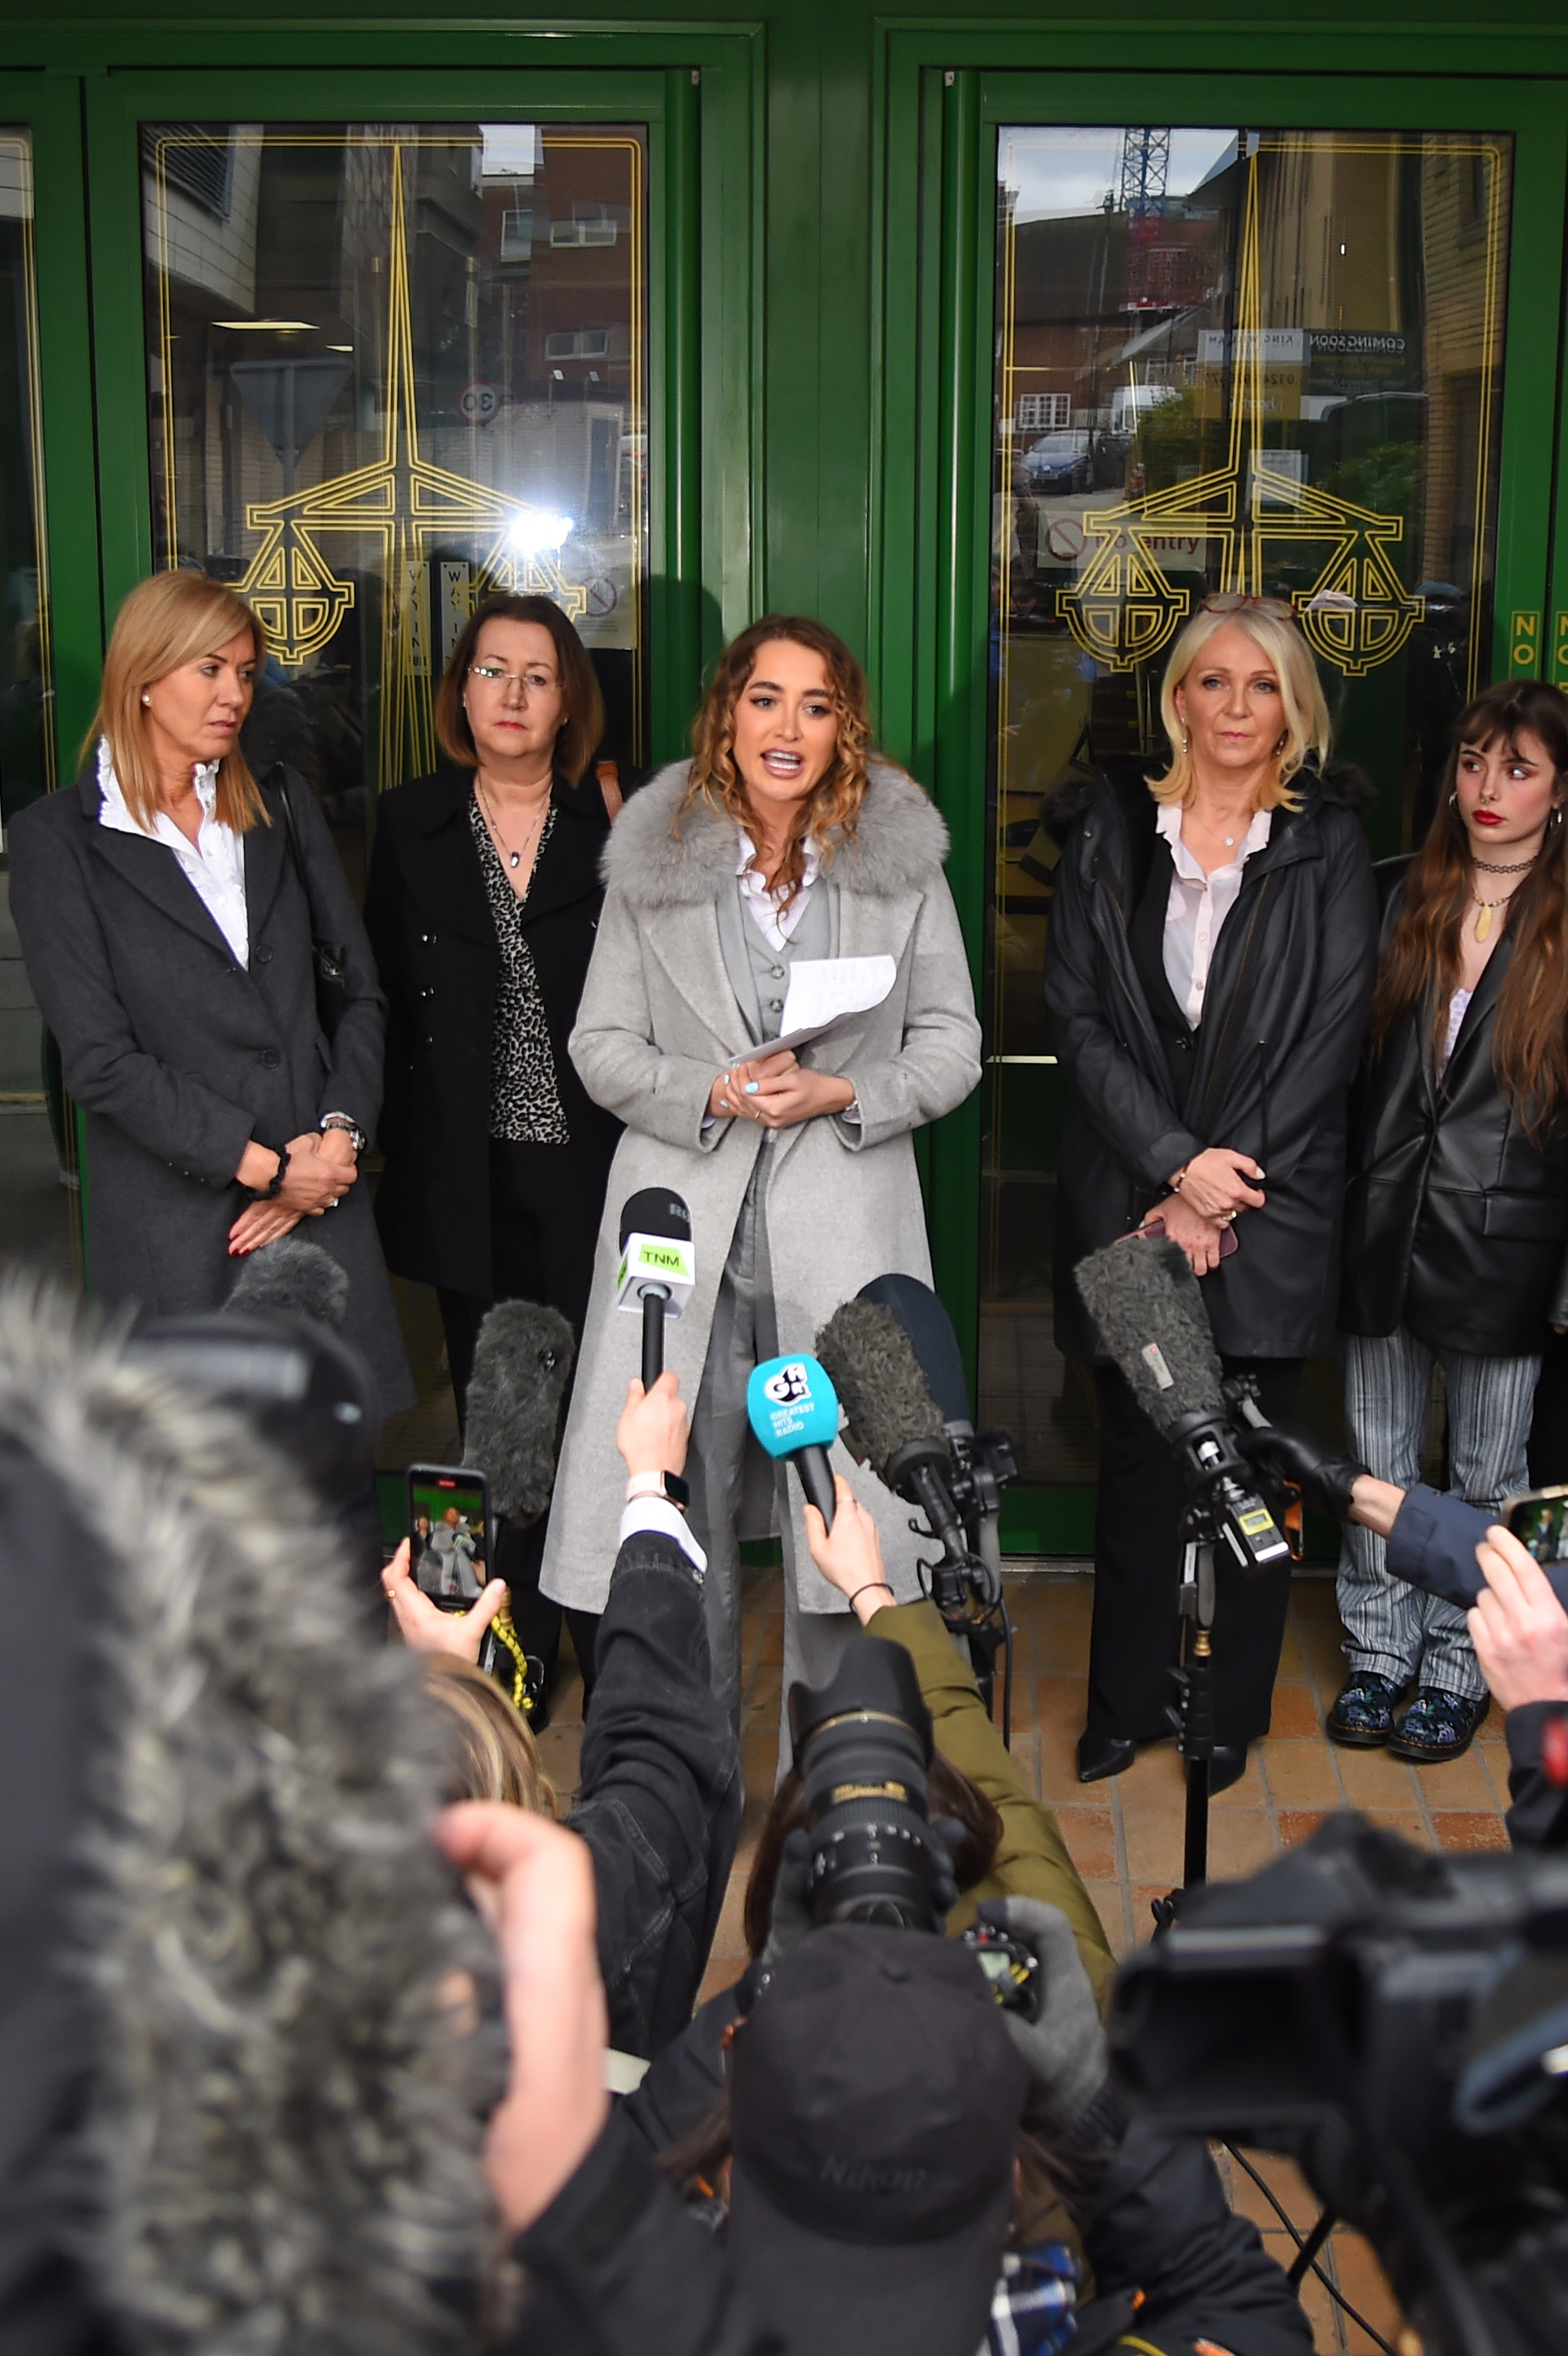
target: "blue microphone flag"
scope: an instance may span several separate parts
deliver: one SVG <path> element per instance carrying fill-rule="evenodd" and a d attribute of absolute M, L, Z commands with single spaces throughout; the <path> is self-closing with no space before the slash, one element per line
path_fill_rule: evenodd
<path fill-rule="evenodd" d="M 789 1456 L 807 1445 L 828 1449 L 837 1438 L 839 1424 L 838 1399 L 827 1375 L 816 1358 L 805 1353 L 771 1358 L 753 1368 L 747 1387 L 747 1410 L 751 1427 L 765 1451 L 775 1458 Z"/>

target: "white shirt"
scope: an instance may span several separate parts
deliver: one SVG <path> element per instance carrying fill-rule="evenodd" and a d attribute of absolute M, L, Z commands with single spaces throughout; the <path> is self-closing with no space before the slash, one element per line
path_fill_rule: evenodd
<path fill-rule="evenodd" d="M 782 908 L 783 890 L 769 891 L 760 872 L 752 864 L 756 848 L 742 828 L 739 831 L 739 851 L 737 867 L 743 904 L 773 948 L 781 949 L 801 922 L 821 865 L 816 842 L 809 838 L 805 845 L 803 882 L 786 910 Z"/>
<path fill-rule="evenodd" d="M 1473 991 L 1461 988 L 1453 992 L 1449 1003 L 1445 1040 L 1438 1066 L 1438 1078 L 1442 1077 L 1451 1058 L 1464 1018 L 1473 997 Z"/>
<path fill-rule="evenodd" d="M 688 1528 L 684 1514 L 671 1500 L 658 1495 L 630 1500 L 624 1508 L 619 1529 L 618 1545 L 624 1545 L 628 1537 L 640 1532 L 662 1535 L 674 1540 L 687 1558 L 701 1583 L 707 1569 L 707 1555 Z"/>
<path fill-rule="evenodd" d="M 159 811 L 150 830 L 138 825 L 129 810 L 112 765 L 106 739 L 99 740 L 96 771 L 101 796 L 99 823 L 114 830 L 142 835 L 169 847 L 241 968 L 249 965 L 248 910 L 245 894 L 243 839 L 215 818 L 218 764 L 196 765 L 193 782 L 203 815 L 194 846 L 165 812 Z"/>
<path fill-rule="evenodd" d="M 1245 860 L 1269 842 L 1273 812 L 1255 813 L 1235 860 L 1207 874 L 1181 838 L 1182 809 L 1168 804 L 1157 810 L 1157 831 L 1169 845 L 1173 872 L 1163 937 L 1162 963 L 1173 993 L 1194 1028 L 1200 1023 L 1209 972 L 1220 932 L 1240 893 Z"/>

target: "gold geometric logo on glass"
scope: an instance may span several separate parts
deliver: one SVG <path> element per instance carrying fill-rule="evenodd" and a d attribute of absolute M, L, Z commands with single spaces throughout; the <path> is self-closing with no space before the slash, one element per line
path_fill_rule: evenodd
<path fill-rule="evenodd" d="M 1263 348 L 1257 155 L 1250 160 L 1233 352 L 1234 373 L 1227 465 L 1175 486 L 1104 509 L 1085 509 L 1080 522 L 1092 547 L 1072 586 L 1057 591 L 1057 610 L 1084 654 L 1114 671 L 1125 671 L 1160 653 L 1189 615 L 1191 593 L 1167 574 L 1153 543 L 1174 537 L 1213 542 L 1219 553 L 1221 594 L 1262 594 L 1266 582 L 1265 552 L 1283 543 L 1328 545 L 1329 552 L 1315 581 L 1292 599 L 1305 637 L 1319 655 L 1348 676 L 1360 676 L 1394 657 L 1425 613 L 1425 599 L 1407 593 L 1390 552 L 1403 537 L 1403 521 L 1317 489 L 1271 466 L 1263 441 Z"/>
<path fill-rule="evenodd" d="M 574 622 L 587 612 L 587 588 L 566 580 L 551 548 L 517 548 L 514 534 L 540 517 L 538 508 L 434 465 L 420 456 L 401 149 L 393 145 L 383 445 L 379 460 L 277 499 L 247 504 L 246 525 L 264 537 L 239 588 L 255 607 L 280 663 L 297 667 L 327 644 L 355 601 L 355 584 L 336 575 L 318 545 L 318 537 L 336 532 L 379 535 L 382 543 L 380 779 L 385 782 L 433 768 L 437 755 L 432 701 L 427 543 L 433 538 L 480 530 L 495 537 L 473 584 L 475 597 L 494 587 L 550 596 Z"/>

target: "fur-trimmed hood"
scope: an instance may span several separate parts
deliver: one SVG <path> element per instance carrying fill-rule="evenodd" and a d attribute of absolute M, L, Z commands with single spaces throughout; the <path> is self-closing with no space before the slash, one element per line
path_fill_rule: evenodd
<path fill-rule="evenodd" d="M 639 909 L 654 910 L 714 903 L 732 882 L 736 872 L 736 833 L 729 819 L 707 808 L 693 809 L 674 824 L 689 779 L 690 762 L 670 763 L 629 800 L 615 823 L 601 861 L 604 884 Z M 885 898 L 928 891 L 944 865 L 949 843 L 945 825 L 926 795 L 906 774 L 888 764 L 872 763 L 854 839 L 835 858 L 828 870 L 836 882 L 855 892 Z"/>
<path fill-rule="evenodd" d="M 439 1995 L 455 1972 L 494 1987 L 494 1951 L 429 1838 L 446 1766 L 442 1730 L 412 1656 L 379 1643 L 351 1590 L 334 1528 L 291 1468 L 233 1417 L 121 1355 L 118 1332 L 63 1299 L 16 1282 L 0 1290 L 0 1441 L 40 1470 L 65 1529 L 86 1533 L 93 1563 L 62 1544 L 63 1580 L 32 1574 L 41 1642 L 96 1589 L 96 1668 L 81 1710 L 87 1795 L 75 1869 L 83 1895 L 59 1968 L 83 1991 L 91 2057 L 80 2136 L 61 2158 L 79 2262 L 120 2343 L 161 2356 L 422 2356 L 456 2340 L 458 2325 L 432 2286 L 474 2279 L 491 2219 L 478 2164 L 479 2115 L 496 2086 L 491 2039 L 455 2037 Z"/>

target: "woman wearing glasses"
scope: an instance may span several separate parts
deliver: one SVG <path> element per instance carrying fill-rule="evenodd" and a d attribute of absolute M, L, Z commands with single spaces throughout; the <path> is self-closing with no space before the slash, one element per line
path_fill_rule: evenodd
<path fill-rule="evenodd" d="M 1071 1278 L 1080 1258 L 1155 1217 L 1191 1260 L 1228 1369 L 1253 1371 L 1270 1419 L 1288 1414 L 1304 1359 L 1334 1335 L 1348 1089 L 1357 1066 L 1375 966 L 1377 916 L 1370 856 L 1357 809 L 1369 792 L 1359 773 L 1328 764 L 1329 723 L 1312 659 L 1288 606 L 1261 598 L 1210 599 L 1178 636 L 1164 676 L 1160 712 L 1172 751 L 1162 775 L 1131 762 L 1059 798 L 1062 844 L 1044 972 L 1055 1049 L 1068 1085 L 1056 1226 L 1058 1341 L 1069 1355 L 1093 1363 L 1103 1357 Z M 1116 1774 L 1132 1762 L 1138 1743 L 1167 1734 L 1177 1648 L 1181 1484 L 1174 1459 L 1114 1368 L 1094 1363 L 1101 1447 L 1087 1727 L 1078 1751 L 1082 1781 Z M 1214 1637 L 1217 1739 L 1211 1788 L 1223 1789 L 1244 1772 L 1246 1744 L 1266 1732 L 1288 1599 L 1288 1570 L 1242 1579 L 1221 1551 Z"/>
<path fill-rule="evenodd" d="M 381 1141 L 387 1161 L 376 1207 L 388 1264 L 395 1273 L 436 1288 L 461 1423 L 479 1323 L 496 1301 L 517 1297 L 553 1304 L 581 1332 L 598 1224 L 620 1124 L 589 1099 L 566 1053 L 603 902 L 598 864 L 609 827 L 604 791 L 590 766 L 604 726 L 602 698 L 585 648 L 560 607 L 545 597 L 496 594 L 484 600 L 457 641 L 438 691 L 435 718 L 443 765 L 381 797 L 365 915 L 389 1006 Z M 559 1641 L 560 1612 L 537 1598 L 539 1533 L 521 1551 L 508 1544 L 499 1566 L 512 1590 L 513 1619 L 527 1651 L 550 1667 Z"/>
<path fill-rule="evenodd" d="M 1568 700 L 1550 684 L 1522 680 L 1492 686 L 1462 713 L 1439 806 L 1421 851 L 1381 871 L 1392 883 L 1366 1071 L 1358 1091 L 1344 1250 L 1347 1422 L 1351 1445 L 1373 1472 L 1408 1487 L 1418 1476 L 1435 1362 L 1445 1366 L 1449 1482 L 1469 1502 L 1491 1507 L 1528 1484 L 1526 1445 L 1547 1329 L 1568 1326 Z M 1381 1540 L 1358 1528 L 1344 1539 L 1338 1593 L 1351 1674 L 1328 1717 L 1333 1740 L 1427 1763 L 1461 1756 L 1486 1714 L 1488 1699 L 1462 1612 L 1388 1575 Z M 1400 1692 L 1413 1682 L 1415 1697 L 1396 1719 Z"/>

